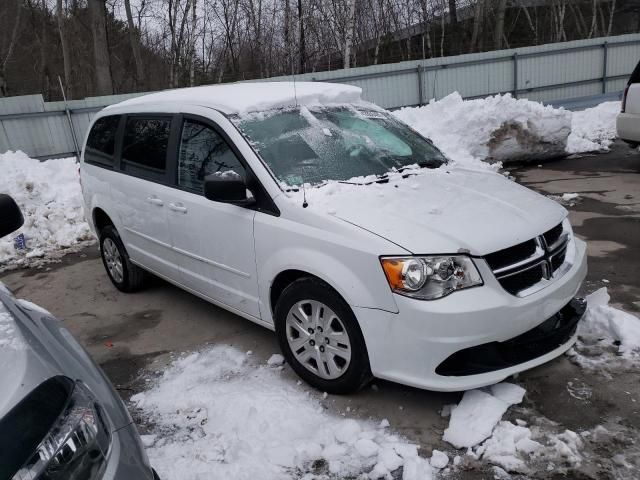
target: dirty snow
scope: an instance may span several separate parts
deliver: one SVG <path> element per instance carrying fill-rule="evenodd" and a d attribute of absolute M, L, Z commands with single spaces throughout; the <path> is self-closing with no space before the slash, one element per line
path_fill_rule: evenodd
<path fill-rule="evenodd" d="M 283 356 L 280 354 L 274 354 L 267 360 L 267 364 L 270 366 L 278 366 L 284 364 L 285 360 Z"/>
<path fill-rule="evenodd" d="M 494 428 L 510 406 L 522 402 L 525 392 L 524 388 L 508 383 L 501 383 L 492 386 L 485 390 L 472 390 L 465 392 L 460 403 L 451 410 L 449 426 L 444 432 L 443 439 L 457 448 L 471 447 L 478 444 L 490 436 Z"/>
<path fill-rule="evenodd" d="M 444 431 L 443 440 L 460 449 L 466 448 L 465 457 L 485 462 L 498 467 L 505 472 L 525 473 L 539 469 L 541 465 L 548 466 L 553 465 L 552 469 L 579 466 L 582 460 L 580 452 L 583 446 L 582 440 L 578 434 L 569 430 L 558 431 L 554 423 L 541 417 L 537 419 L 541 424 L 530 428 L 525 421 L 517 419 L 515 423 L 501 419 L 509 407 L 522 402 L 525 392 L 523 388 L 510 383 L 503 382 L 483 389 L 467 391 L 458 405 L 452 406 L 449 427 Z M 454 467 L 461 463 L 461 459 L 456 457 Z M 431 461 L 431 465 L 437 457 L 434 451 Z"/>
<path fill-rule="evenodd" d="M 133 396 L 131 400 L 153 426 L 153 431 L 144 437 L 151 463 L 165 480 L 182 480 L 210 478 L 261 479 L 299 478 L 306 473 L 331 475 L 340 478 L 368 473 L 375 478 L 383 478 L 402 467 L 404 480 L 429 480 L 433 470 L 428 460 L 418 455 L 417 447 L 392 432 L 384 422 L 377 423 L 332 415 L 323 408 L 321 398 L 283 378 L 279 372 L 271 368 L 251 366 L 245 354 L 233 348 L 219 346 L 178 359 L 165 370 L 151 389 Z M 443 459 L 436 454 L 435 464 L 442 465 Z"/>
<path fill-rule="evenodd" d="M 495 161 L 518 160 L 531 160 L 562 155 L 571 129 L 571 112 L 523 99 L 515 99 L 509 94 L 492 96 L 483 99 L 463 100 L 459 93 L 455 92 L 440 100 L 430 102 L 427 106 L 404 108 L 394 112 L 397 117 L 430 139 L 452 160 L 466 164 L 473 164 L 481 160 Z"/>
<path fill-rule="evenodd" d="M 25 221 L 24 226 L 16 232 L 0 240 L 0 270 L 9 264 L 18 265 L 37 263 L 40 257 L 55 255 L 59 251 L 83 245 L 91 239 L 90 232 L 84 217 L 76 163 L 74 158 L 59 159 L 45 162 L 30 158 L 22 152 L 8 152 L 0 155 L 0 164 L 2 168 L 0 179 L 0 192 L 9 194 L 14 198 L 22 210 Z M 26 236 L 26 249 L 21 253 L 14 248 L 14 239 L 20 232 Z"/>
<path fill-rule="evenodd" d="M 640 318 L 609 305 L 610 297 L 605 286 L 586 297 L 588 306 L 585 316 L 578 329 L 579 340 L 575 347 L 567 353 L 577 363 L 585 368 L 598 370 L 604 373 L 611 368 L 640 363 Z"/>
<path fill-rule="evenodd" d="M 459 93 L 455 92 L 440 100 L 431 102 L 424 107 L 407 107 L 394 112 L 396 116 L 433 141 L 449 158 L 466 165 L 473 165 L 482 160 L 491 161 L 503 161 L 549 159 L 568 153 L 578 153 L 607 150 L 616 135 L 615 120 L 620 110 L 620 102 L 606 102 L 588 110 L 573 112 L 524 99 L 516 99 L 508 94 L 472 100 L 463 100 Z"/>

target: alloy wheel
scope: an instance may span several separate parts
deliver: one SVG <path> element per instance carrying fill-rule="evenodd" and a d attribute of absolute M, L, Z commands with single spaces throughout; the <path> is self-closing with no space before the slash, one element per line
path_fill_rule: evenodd
<path fill-rule="evenodd" d="M 103 243 L 103 254 L 107 269 L 113 280 L 118 283 L 122 283 L 124 278 L 122 258 L 115 242 L 110 238 L 106 238 Z"/>
<path fill-rule="evenodd" d="M 286 318 L 286 337 L 290 348 L 296 360 L 311 372 L 324 379 L 331 380 L 339 378 L 348 368 L 351 361 L 351 342 L 344 324 L 340 318 L 327 306 L 321 302 L 313 300 L 303 300 L 294 304 L 290 309 Z"/>

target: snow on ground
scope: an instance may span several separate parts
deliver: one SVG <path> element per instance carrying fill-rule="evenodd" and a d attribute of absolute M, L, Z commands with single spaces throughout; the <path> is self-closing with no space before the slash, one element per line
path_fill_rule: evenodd
<path fill-rule="evenodd" d="M 583 111 L 573 112 L 523 99 L 516 99 L 508 94 L 466 101 L 456 92 L 440 100 L 430 102 L 427 106 L 403 108 L 394 112 L 396 116 L 433 141 L 450 158 L 463 163 L 473 163 L 479 160 L 502 161 L 548 159 L 568 153 L 579 153 L 606 150 L 616 136 L 615 119 L 620 110 L 620 102 L 607 102 Z"/>
<path fill-rule="evenodd" d="M 9 264 L 18 265 L 31 263 L 41 257 L 82 244 L 91 239 L 89 228 L 84 219 L 76 162 L 74 158 L 59 159 L 43 162 L 30 158 L 22 152 L 8 152 L 0 155 L 0 164 L 2 168 L 0 179 L 0 193 L 7 193 L 15 199 L 23 213 L 25 224 L 19 231 L 0 240 L 0 270 Z M 26 236 L 27 247 L 23 254 L 14 248 L 14 239 L 20 232 Z"/>
<path fill-rule="evenodd" d="M 514 423 L 501 419 L 510 406 L 521 403 L 525 394 L 525 389 L 510 383 L 501 383 L 487 388 L 467 391 L 458 405 L 452 407 L 449 427 L 444 431 L 443 440 L 460 449 L 467 448 L 465 458 L 479 460 L 498 467 L 506 472 L 526 473 L 540 468 L 540 464 L 552 462 L 555 467 L 574 467 L 580 464 L 582 458 L 579 452 L 582 446 L 582 441 L 579 435 L 569 430 L 555 433 L 548 428 L 529 428 L 524 421 L 518 420 Z"/>
<path fill-rule="evenodd" d="M 573 349 L 568 353 L 573 361 L 585 368 L 599 371 L 604 373 L 613 368 L 635 365 L 640 366 L 640 318 L 609 305 L 610 297 L 605 286 L 586 297 L 588 307 L 584 319 L 579 325 L 579 341 Z"/>
<path fill-rule="evenodd" d="M 255 367 L 248 364 L 247 355 L 233 348 L 218 346 L 177 359 L 163 373 L 150 390 L 134 395 L 131 399 L 153 426 L 153 432 L 143 438 L 151 462 L 164 480 L 215 479 L 254 479 L 311 478 L 324 474 L 339 478 L 368 474 L 368 478 L 384 478 L 403 467 L 403 480 L 429 480 L 440 465 L 446 465 L 440 453 L 434 455 L 432 464 L 418 455 L 417 447 L 391 432 L 386 421 L 377 423 L 340 417 L 325 411 L 318 397 L 282 378 L 279 369 L 267 366 Z"/>
<path fill-rule="evenodd" d="M 579 153 L 593 151 L 607 150 L 616 136 L 616 118 L 620 111 L 621 107 L 620 102 L 616 101 L 602 103 L 595 107 L 580 111 L 572 112 L 571 133 L 568 139 L 567 148 L 567 153 Z"/>
<path fill-rule="evenodd" d="M 449 426 L 444 432 L 443 439 L 457 448 L 470 447 L 476 445 L 490 436 L 495 426 L 500 420 L 510 405 L 521 403 L 526 390 L 516 385 L 507 383 L 500 383 L 489 388 L 488 391 L 476 390 L 467 391 L 458 405 L 452 408 Z"/>

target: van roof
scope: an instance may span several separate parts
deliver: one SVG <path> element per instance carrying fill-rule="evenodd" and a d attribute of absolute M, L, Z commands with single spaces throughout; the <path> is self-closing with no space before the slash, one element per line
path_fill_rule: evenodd
<path fill-rule="evenodd" d="M 132 98 L 106 108 L 135 107 L 153 104 L 186 104 L 210 107 L 227 114 L 236 114 L 246 112 L 263 111 L 276 108 L 299 105 L 350 103 L 361 103 L 361 89 L 354 86 L 334 83 L 312 82 L 243 82 L 168 90 Z"/>

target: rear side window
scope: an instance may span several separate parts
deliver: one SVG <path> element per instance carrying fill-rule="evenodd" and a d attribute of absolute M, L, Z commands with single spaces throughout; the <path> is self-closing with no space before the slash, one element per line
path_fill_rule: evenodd
<path fill-rule="evenodd" d="M 170 132 L 171 118 L 157 118 L 129 117 L 126 122 L 122 150 L 122 160 L 158 172 L 163 172 L 166 168 L 167 154 Z"/>
<path fill-rule="evenodd" d="M 202 194 L 203 190 L 204 178 L 208 175 L 236 175 L 246 179 L 245 170 L 225 139 L 212 128 L 200 122 L 189 120 L 185 120 L 183 124 L 180 145 L 178 168 L 178 183 L 180 187 Z"/>
<path fill-rule="evenodd" d="M 85 151 L 85 161 L 103 165 L 113 166 L 114 160 L 115 145 L 117 132 L 120 120 L 120 116 L 109 116 L 98 119 L 93 125 L 89 134 Z"/>

